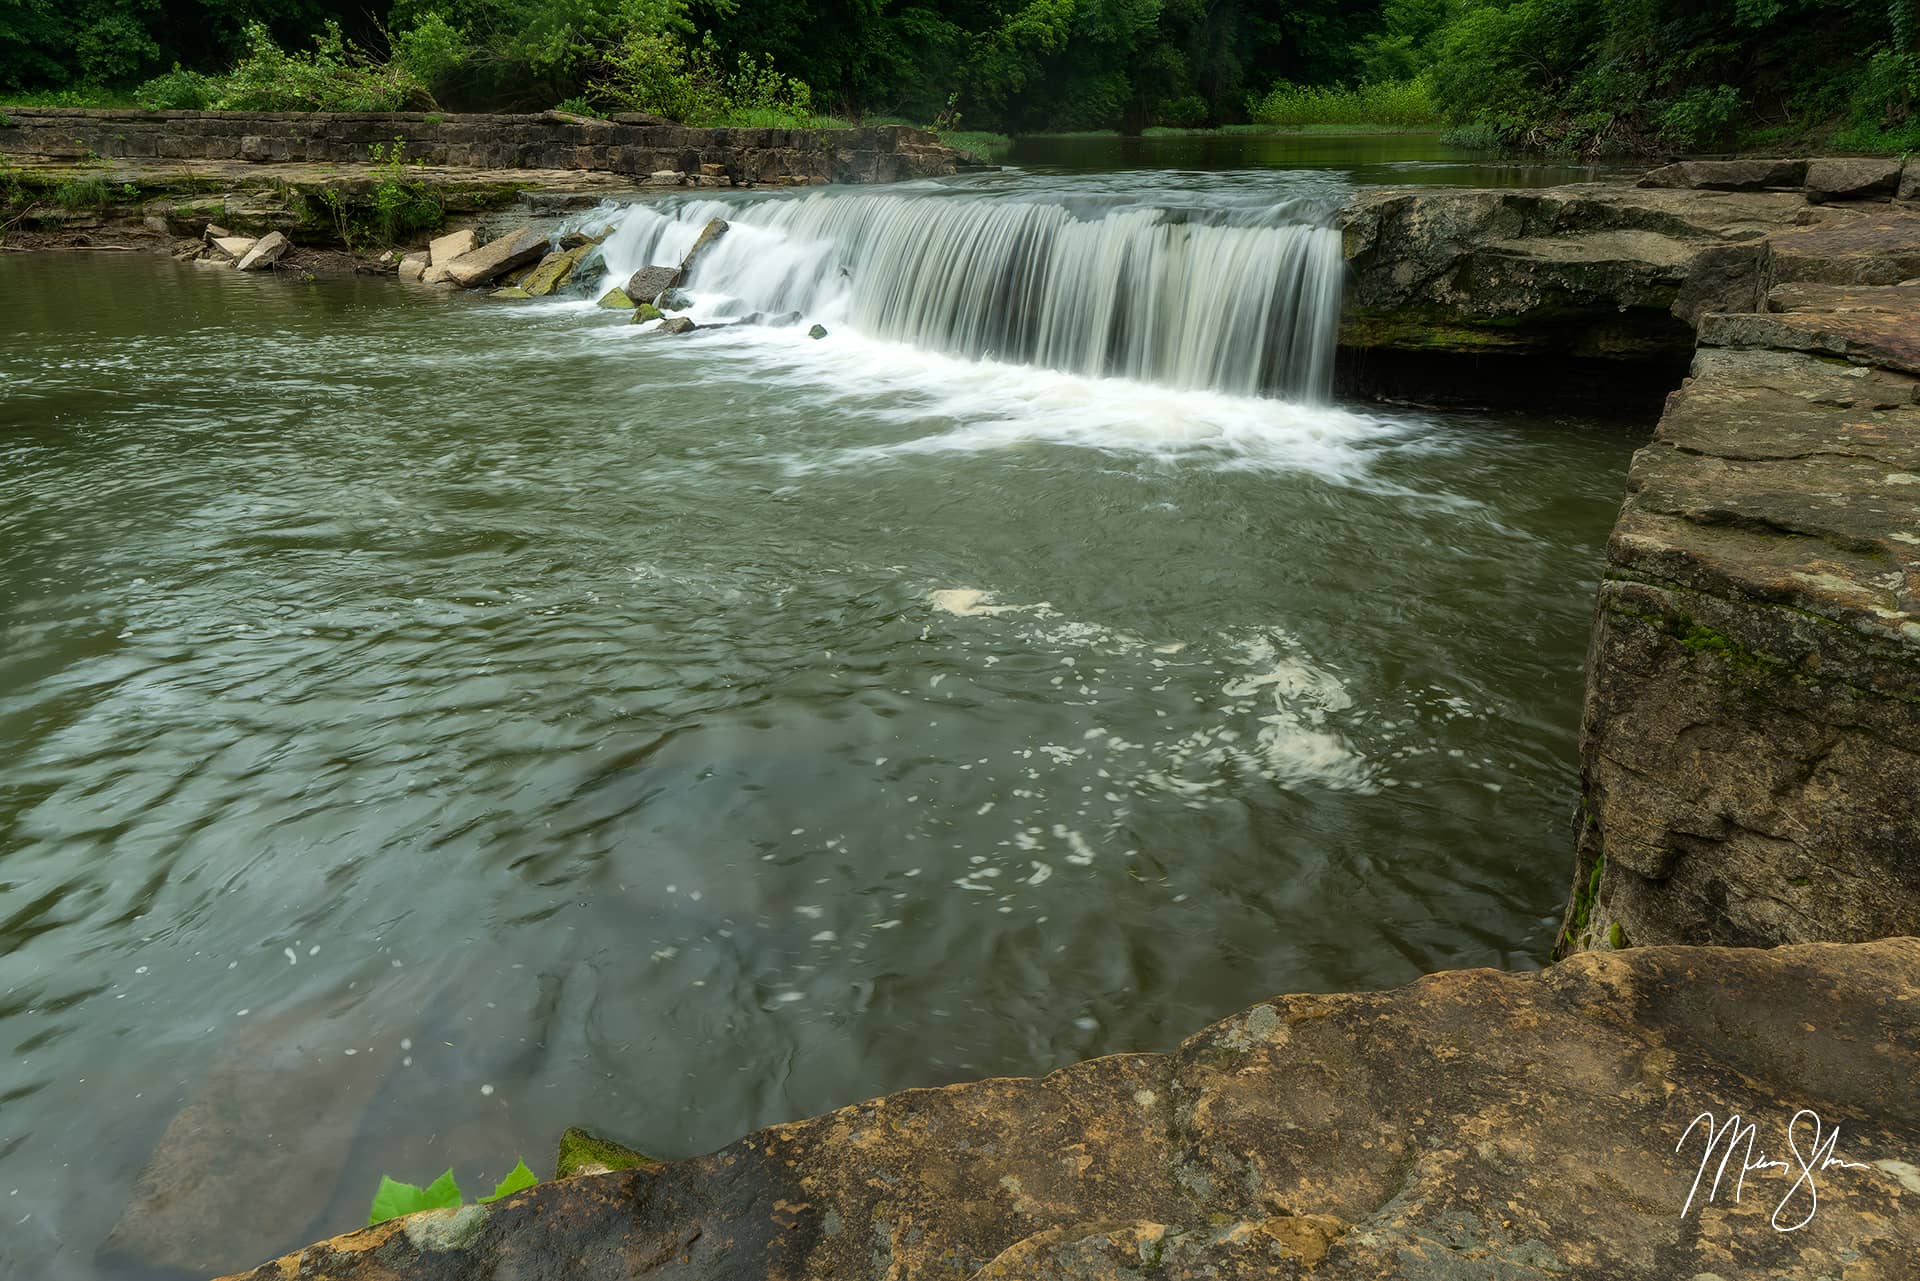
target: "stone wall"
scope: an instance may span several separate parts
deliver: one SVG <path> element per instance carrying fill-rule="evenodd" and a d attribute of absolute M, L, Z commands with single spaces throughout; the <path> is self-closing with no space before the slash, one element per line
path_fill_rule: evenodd
<path fill-rule="evenodd" d="M 532 115 L 453 115 L 406 113 L 167 112 L 10 108 L 0 120 L 0 153 L 52 157 L 220 161 L 365 163 L 373 159 L 372 147 L 404 139 L 406 158 L 432 165 L 497 169 L 594 170 L 642 177 L 663 172 L 710 176 L 735 185 L 892 182 L 953 173 L 956 155 L 927 132 L 893 125 L 842 130 L 692 128 L 644 116 L 619 116 L 607 122 L 555 112 Z"/>

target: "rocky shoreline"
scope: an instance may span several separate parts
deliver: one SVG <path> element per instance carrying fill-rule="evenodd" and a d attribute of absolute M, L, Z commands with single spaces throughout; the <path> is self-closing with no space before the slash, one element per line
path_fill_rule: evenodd
<path fill-rule="evenodd" d="M 1449 971 L 1383 994 L 1279 997 L 1201 1031 L 1168 1055 L 1114 1055 L 1034 1078 L 997 1079 L 896 1094 L 753 1134 L 709 1156 L 556 1179 L 487 1206 L 425 1212 L 318 1244 L 243 1274 L 247 1281 L 413 1281 L 420 1278 L 939 1279 L 985 1281 L 1327 1278 L 1814 1278 L 1901 1281 L 1920 1252 L 1919 1094 L 1913 1088 L 1920 1055 L 1920 940 L 1756 950 L 1653 948 L 1578 956 L 1537 974 Z M 1689 1128 L 1700 1115 L 1751 1119 L 1767 1154 L 1787 1155 L 1786 1128 L 1802 1109 L 1817 1113 L 1846 1165 L 1816 1171 L 1813 1190 L 1780 1169 L 1749 1174 L 1737 1199 L 1731 1174 L 1713 1194 L 1708 1135 Z M 1710 1173 L 1689 1204 L 1690 1185 L 1704 1161 Z"/>

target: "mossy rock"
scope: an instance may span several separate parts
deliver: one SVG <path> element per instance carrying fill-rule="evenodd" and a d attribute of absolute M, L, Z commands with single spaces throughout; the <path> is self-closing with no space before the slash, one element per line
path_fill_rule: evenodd
<path fill-rule="evenodd" d="M 531 299 L 534 295 L 525 289 L 511 286 L 494 290 L 486 296 L 493 299 L 514 300 L 522 300 Z"/>
<path fill-rule="evenodd" d="M 635 308 L 630 323 L 641 324 L 663 319 L 663 314 L 660 309 L 649 303 L 640 303 Z"/>
<path fill-rule="evenodd" d="M 562 1179 L 578 1175 L 657 1166 L 660 1162 L 638 1151 L 613 1141 L 596 1136 L 578 1127 L 569 1127 L 561 1136 L 556 1157 L 555 1178 Z"/>
<path fill-rule="evenodd" d="M 826 338 L 828 335 L 828 330 L 822 325 L 816 323 L 808 330 L 808 336 L 813 339 L 817 340 Z"/>
<path fill-rule="evenodd" d="M 623 288 L 616 287 L 608 293 L 600 298 L 597 305 L 603 308 L 612 309 L 633 309 L 636 305 Z"/>

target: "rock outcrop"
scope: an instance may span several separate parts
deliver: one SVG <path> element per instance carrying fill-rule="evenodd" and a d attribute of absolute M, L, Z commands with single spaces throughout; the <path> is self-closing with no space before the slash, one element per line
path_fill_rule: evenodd
<path fill-rule="evenodd" d="M 1778 285 L 1763 313 L 1706 315 L 1691 378 L 1672 396 L 1653 442 L 1635 457 L 1625 508 L 1610 542 L 1591 648 L 1583 738 L 1583 827 L 1562 948 L 1673 942 L 1763 945 L 1819 939 L 1859 940 L 1920 932 L 1920 287 Z"/>
<path fill-rule="evenodd" d="M 246 1274 L 250 1281 L 364 1281 L 504 1277 L 965 1281 L 1437 1278 L 1811 1278 L 1905 1281 L 1920 1253 L 1920 1090 L 1920 939 L 1771 950 L 1653 949 L 1579 956 L 1538 974 L 1454 971 L 1383 994 L 1279 997 L 1202 1031 L 1169 1055 L 1113 1055 L 1033 1079 L 1002 1079 L 905 1092 L 751 1135 L 711 1156 L 541 1184 L 492 1206 L 419 1214 L 319 1244 Z M 1715 1191 L 1702 1116 L 1755 1123 L 1753 1158 L 1784 1162 L 1739 1176 L 1744 1143 Z M 1850 1164 L 1820 1168 L 1813 1126 L 1839 1133 L 1829 1154 Z M 1789 1150 L 1788 1127 L 1801 1110 L 1793 1141 L 1814 1168 L 1811 1189 Z"/>
<path fill-rule="evenodd" d="M 1912 205 L 1894 201 L 1899 162 L 1880 160 L 1686 162 L 1653 172 L 1636 185 L 1582 184 L 1539 190 L 1381 190 L 1359 193 L 1342 212 L 1344 246 L 1351 273 L 1340 333 L 1339 377 L 1348 390 L 1417 400 L 1545 405 L 1564 403 L 1640 413 L 1678 382 L 1690 359 L 1700 318 L 1711 313 L 1761 312 L 1768 288 L 1781 282 L 1816 281 L 1885 285 L 1920 276 L 1920 223 L 1911 218 Z"/>

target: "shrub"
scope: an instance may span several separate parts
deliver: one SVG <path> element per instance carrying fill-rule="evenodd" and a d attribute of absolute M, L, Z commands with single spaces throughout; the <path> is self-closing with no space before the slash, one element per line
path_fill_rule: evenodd
<path fill-rule="evenodd" d="M 429 90 L 405 68 L 397 63 L 377 64 L 345 41 L 338 23 L 329 20 L 311 51 L 289 53 L 280 49 L 263 23 L 250 23 L 245 30 L 247 52 L 227 75 L 211 78 L 218 91 L 212 105 L 216 109 L 310 111 L 393 111 L 434 106 Z"/>
<path fill-rule="evenodd" d="M 1743 105 L 1742 95 L 1733 86 L 1722 84 L 1709 88 L 1701 85 L 1686 92 L 1658 114 L 1657 121 L 1661 133 L 1672 142 L 1686 149 L 1699 150 L 1726 138 L 1732 131 Z"/>
<path fill-rule="evenodd" d="M 1439 118 L 1424 77 L 1407 80 L 1378 82 L 1353 88 L 1298 85 L 1279 80 L 1265 96 L 1249 96 L 1248 113 L 1256 123 L 1282 127 L 1333 125 L 1423 126 L 1437 123 Z"/>
<path fill-rule="evenodd" d="M 645 112 L 696 125 L 744 127 L 829 127 L 846 124 L 814 114 L 810 85 L 750 56 L 739 58 L 731 71 L 725 69 L 711 36 L 691 49 L 669 32 L 630 31 L 604 54 L 604 73 L 590 86 L 594 98 L 622 110 Z"/>
<path fill-rule="evenodd" d="M 1203 126 L 1207 122 L 1209 110 L 1206 100 L 1197 94 L 1192 94 L 1162 102 L 1156 114 L 1160 124 L 1177 128 L 1191 128 Z"/>
<path fill-rule="evenodd" d="M 215 80 L 200 73 L 183 69 L 177 62 L 171 71 L 146 81 L 133 91 L 134 100 L 143 108 L 150 110 L 205 110 L 212 106 L 218 94 L 218 85 Z"/>

